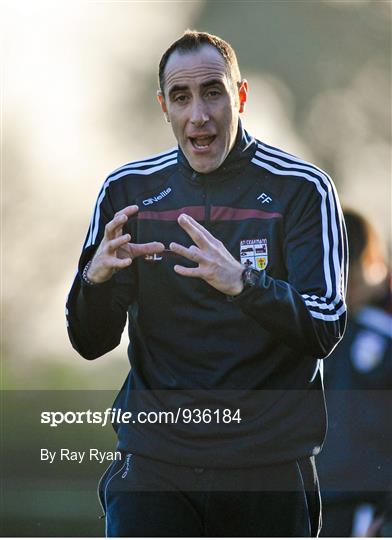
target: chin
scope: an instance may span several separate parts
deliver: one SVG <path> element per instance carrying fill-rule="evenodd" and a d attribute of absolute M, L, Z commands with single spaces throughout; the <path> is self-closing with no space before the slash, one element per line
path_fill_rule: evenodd
<path fill-rule="evenodd" d="M 207 174 L 217 169 L 217 168 L 222 164 L 215 161 L 204 162 L 200 160 L 189 160 L 189 162 L 192 168 L 197 172 L 203 174 Z"/>
<path fill-rule="evenodd" d="M 193 169 L 197 172 L 202 174 L 206 174 L 211 172 L 217 168 L 217 167 L 205 165 L 207 166 L 204 166 L 195 164 L 194 166 L 192 165 L 191 165 Z"/>

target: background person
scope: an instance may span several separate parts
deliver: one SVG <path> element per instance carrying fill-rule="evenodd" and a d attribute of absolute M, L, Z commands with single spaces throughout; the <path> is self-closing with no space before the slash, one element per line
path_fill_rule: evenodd
<path fill-rule="evenodd" d="M 326 361 L 324 377 L 329 424 L 325 445 L 317 460 L 321 480 L 323 505 L 323 521 L 322 536 L 364 536 L 376 512 L 382 514 L 386 512 L 387 500 L 390 505 L 388 493 L 392 485 L 392 470 L 390 421 L 392 376 L 391 348 L 392 326 L 389 273 L 385 258 L 384 248 L 372 225 L 364 216 L 352 210 L 345 210 L 345 217 L 349 242 L 350 262 L 348 293 L 349 318 L 345 336 L 340 345 Z"/>

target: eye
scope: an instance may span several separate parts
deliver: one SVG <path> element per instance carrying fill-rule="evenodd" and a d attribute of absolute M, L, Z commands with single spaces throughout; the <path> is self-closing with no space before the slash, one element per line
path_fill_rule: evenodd
<path fill-rule="evenodd" d="M 182 104 L 186 102 L 188 98 L 188 96 L 184 94 L 179 94 L 174 97 L 174 101 L 178 103 Z"/>
<path fill-rule="evenodd" d="M 218 97 L 222 94 L 221 93 L 219 90 L 215 89 L 211 90 L 208 90 L 206 94 L 208 98 L 212 98 L 213 99 Z"/>

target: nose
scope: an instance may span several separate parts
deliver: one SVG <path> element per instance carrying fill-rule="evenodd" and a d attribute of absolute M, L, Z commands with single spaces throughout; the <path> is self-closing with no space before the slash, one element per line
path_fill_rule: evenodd
<path fill-rule="evenodd" d="M 195 100 L 192 105 L 190 121 L 194 126 L 199 127 L 203 126 L 205 123 L 209 121 L 209 115 L 205 104 L 200 100 Z"/>

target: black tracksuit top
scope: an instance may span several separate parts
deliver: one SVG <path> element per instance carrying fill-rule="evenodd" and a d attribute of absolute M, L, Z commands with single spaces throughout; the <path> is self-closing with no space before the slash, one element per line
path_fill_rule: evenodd
<path fill-rule="evenodd" d="M 79 264 L 79 269 L 67 301 L 68 330 L 73 347 L 85 358 L 95 359 L 118 345 L 129 313 L 129 359 L 132 367 L 114 405 L 124 411 L 174 410 L 180 408 L 240 409 L 241 423 L 115 424 L 119 449 L 183 465 L 209 467 L 247 467 L 295 459 L 317 453 L 322 445 L 326 427 L 322 381 L 322 359 L 331 352 L 343 335 L 346 320 L 345 295 L 347 264 L 346 233 L 337 194 L 331 179 L 317 167 L 251 137 L 240 124 L 234 147 L 222 165 L 212 173 L 201 174 L 191 168 L 179 147 L 145 160 L 124 165 L 108 176 L 99 194 Z M 130 219 L 124 230 L 131 233 L 133 242 L 161 241 L 168 249 L 171 240 L 189 247 L 193 242 L 176 222 L 182 212 L 189 214 L 220 240 L 238 261 L 261 270 L 258 283 L 232 300 L 200 279 L 181 276 L 173 271 L 174 264 L 193 266 L 191 262 L 172 254 L 150 261 L 139 258 L 104 284 L 89 287 L 81 279 L 81 272 L 101 241 L 105 226 L 119 210 L 131 204 L 139 205 L 139 215 Z"/>

